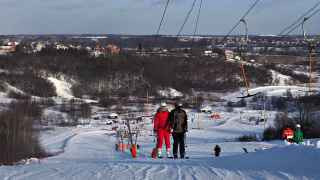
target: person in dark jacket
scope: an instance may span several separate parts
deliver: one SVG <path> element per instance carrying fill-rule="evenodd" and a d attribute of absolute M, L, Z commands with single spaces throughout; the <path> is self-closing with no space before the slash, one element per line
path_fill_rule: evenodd
<path fill-rule="evenodd" d="M 180 102 L 175 104 L 175 109 L 173 109 L 170 113 L 169 119 L 170 125 L 172 129 L 173 143 L 173 152 L 174 158 L 178 158 L 178 149 L 179 147 L 180 157 L 181 158 L 185 158 L 185 134 L 188 130 L 187 115 L 186 111 L 182 109 L 182 102 L 181 104 Z"/>

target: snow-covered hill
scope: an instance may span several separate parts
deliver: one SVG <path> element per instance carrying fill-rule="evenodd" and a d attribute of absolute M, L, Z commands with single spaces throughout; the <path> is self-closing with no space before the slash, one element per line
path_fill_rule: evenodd
<path fill-rule="evenodd" d="M 73 96 L 72 93 L 71 89 L 72 85 L 72 84 L 65 82 L 67 81 L 60 80 L 56 78 L 52 77 L 49 77 L 48 79 L 56 88 L 56 92 L 58 97 L 61 97 L 67 99 L 71 99 L 75 97 Z"/>
<path fill-rule="evenodd" d="M 58 96 L 53 99 L 58 103 L 62 103 L 62 100 L 66 100 L 77 99 L 83 101 L 87 103 L 94 103 L 98 102 L 96 100 L 86 99 L 81 99 L 74 97 L 71 89 L 72 87 L 72 80 L 70 80 L 71 82 L 66 81 L 65 78 L 58 79 L 53 77 L 49 77 L 48 79 L 54 86 L 56 90 L 57 95 Z"/>
<path fill-rule="evenodd" d="M 188 109 L 189 121 L 189 131 L 186 138 L 187 146 L 187 155 L 190 159 L 179 160 L 167 159 L 151 159 L 150 154 L 155 145 L 152 129 L 151 120 L 146 117 L 146 123 L 138 140 L 138 144 L 141 145 L 138 158 L 132 159 L 129 152 L 122 153 L 115 151 L 116 138 L 115 131 L 111 130 L 114 125 L 106 125 L 106 121 L 90 119 L 86 125 L 75 127 L 50 127 L 51 129 L 41 132 L 41 141 L 47 152 L 56 155 L 30 164 L 11 166 L 0 166 L 0 179 L 11 180 L 36 180 L 49 179 L 66 180 L 73 179 L 77 180 L 88 179 L 96 180 L 103 179 L 182 179 L 272 179 L 320 179 L 320 169 L 317 165 L 320 160 L 320 150 L 313 146 L 293 145 L 287 146 L 283 141 L 263 142 L 240 142 L 236 139 L 244 135 L 254 135 L 259 139 L 264 129 L 273 124 L 273 120 L 277 112 L 267 111 L 267 123 L 261 123 L 257 121 L 249 121 L 249 119 L 260 119 L 261 111 L 242 108 L 234 108 L 230 113 L 222 106 L 213 106 L 212 111 L 219 114 L 222 119 L 212 119 L 209 114 L 199 113 L 194 110 Z M 279 79 L 278 86 L 267 86 L 250 89 L 249 94 L 262 93 L 268 96 L 284 96 L 289 89 L 293 96 L 305 95 L 306 86 L 290 86 L 286 84 L 291 81 L 290 77 L 273 72 L 273 79 Z M 56 103 L 64 99 L 70 100 L 74 98 L 71 89 L 71 83 L 51 77 L 47 79 L 55 86 L 57 94 Z M 69 117 L 55 109 L 46 108 L 43 114 L 47 116 L 64 120 Z M 180 97 L 184 95 L 173 89 L 169 88 L 158 92 L 165 97 Z M 220 98 L 230 101 L 240 101 L 237 97 L 242 96 L 239 92 L 229 93 Z M 222 152 L 219 158 L 214 157 L 212 152 L 215 145 L 221 146 Z M 3 102 L 11 100 L 4 93 L 0 93 Z M 23 92 L 11 86 L 7 86 L 10 90 L 21 93 Z M 153 114 L 158 106 L 152 106 L 153 110 L 147 114 Z M 119 117 L 120 126 L 124 126 L 120 120 L 125 117 Z M 243 147 L 247 149 L 250 153 L 244 153 Z M 139 109 L 135 106 L 129 108 L 135 110 Z M 93 109 L 98 114 L 103 112 Z M 89 102 L 94 102 L 90 100 L 83 100 Z"/>
<path fill-rule="evenodd" d="M 283 85 L 281 86 L 288 85 L 290 83 L 294 83 L 291 81 L 293 81 L 291 77 L 289 76 L 284 75 L 277 72 L 273 70 L 270 70 L 272 74 L 272 78 L 273 78 L 272 84 L 279 85 Z"/>

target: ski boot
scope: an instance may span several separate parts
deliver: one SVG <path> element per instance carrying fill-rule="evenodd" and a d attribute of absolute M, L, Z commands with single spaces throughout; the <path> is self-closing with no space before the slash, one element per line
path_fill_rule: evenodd
<path fill-rule="evenodd" d="M 172 159 L 174 157 L 171 156 L 170 149 L 167 149 L 166 154 L 167 154 L 167 158 Z"/>
<path fill-rule="evenodd" d="M 164 158 L 162 156 L 162 149 L 158 149 L 157 157 L 160 159 Z"/>
<path fill-rule="evenodd" d="M 178 159 L 178 156 L 175 154 L 174 153 L 173 159 Z"/>

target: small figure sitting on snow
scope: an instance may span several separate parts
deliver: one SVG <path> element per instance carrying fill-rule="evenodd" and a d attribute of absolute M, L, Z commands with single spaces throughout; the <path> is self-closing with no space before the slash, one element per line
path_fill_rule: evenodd
<path fill-rule="evenodd" d="M 221 147 L 218 145 L 216 145 L 214 149 L 214 155 L 217 157 L 219 157 L 221 152 Z"/>
<path fill-rule="evenodd" d="M 293 139 L 295 143 L 300 144 L 303 142 L 303 132 L 301 130 L 301 126 L 302 125 L 298 124 L 296 126 L 296 132 L 295 130 Z"/>
<path fill-rule="evenodd" d="M 283 131 L 282 135 L 282 139 L 284 139 L 288 144 L 289 142 L 289 144 L 294 142 L 293 139 L 294 135 L 294 131 L 290 128 L 285 128 Z"/>

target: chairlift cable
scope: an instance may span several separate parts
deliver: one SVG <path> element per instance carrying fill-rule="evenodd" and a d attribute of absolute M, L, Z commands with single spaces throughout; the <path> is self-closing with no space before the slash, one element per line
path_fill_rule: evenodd
<path fill-rule="evenodd" d="M 164 22 L 165 16 L 167 12 L 170 1 L 171 0 L 167 0 L 164 10 L 162 15 L 161 20 L 157 29 L 156 34 L 156 39 L 157 41 L 157 37 L 158 37 L 162 26 Z"/>
<path fill-rule="evenodd" d="M 193 35 L 195 36 L 198 30 L 199 26 L 199 24 L 201 13 L 203 2 L 203 0 L 200 0 L 200 3 L 198 12 L 196 21 L 195 28 Z"/>
<path fill-rule="evenodd" d="M 297 24 L 289 31 L 285 34 L 282 36 L 288 36 L 289 34 L 297 29 L 305 22 L 304 20 L 304 22 L 301 22 Z M 320 9 L 318 9 L 311 14 L 310 15 L 310 16 L 304 18 L 308 18 L 306 21 L 308 21 L 309 20 L 318 13 L 320 12 Z"/>
<path fill-rule="evenodd" d="M 199 27 L 200 17 L 202 8 L 203 0 L 200 0 L 200 3 L 198 13 L 197 15 L 195 27 L 193 33 L 193 37 L 195 37 L 198 31 Z"/>
<path fill-rule="evenodd" d="M 290 25 L 283 29 L 279 34 L 280 36 L 284 34 L 291 29 L 301 22 L 303 19 L 304 18 L 309 14 L 315 10 L 320 4 L 320 1 L 318 2 L 311 8 L 302 15 L 295 21 Z"/>
<path fill-rule="evenodd" d="M 192 45 L 193 47 L 194 40 L 196 35 L 198 31 L 200 18 L 202 8 L 203 2 L 203 0 L 200 0 L 200 3 L 197 16 L 196 19 L 195 28 L 193 34 Z"/>
<path fill-rule="evenodd" d="M 256 0 L 250 7 L 246 12 L 240 19 L 232 28 L 224 37 L 222 42 L 224 42 L 236 28 L 240 25 L 241 21 L 242 20 L 246 18 L 249 14 L 256 6 L 260 1 L 261 0 Z"/>
<path fill-rule="evenodd" d="M 194 0 L 190 9 L 187 14 L 187 15 L 184 20 L 184 21 L 177 34 L 177 36 L 178 38 L 181 34 L 186 24 L 190 17 L 191 13 L 192 13 L 195 6 L 197 0 Z"/>

